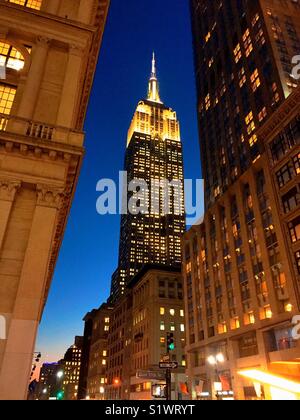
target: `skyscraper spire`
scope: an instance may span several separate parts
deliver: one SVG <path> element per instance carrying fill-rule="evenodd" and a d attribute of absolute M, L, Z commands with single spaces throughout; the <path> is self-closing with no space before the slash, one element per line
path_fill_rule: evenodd
<path fill-rule="evenodd" d="M 159 91 L 159 85 L 156 72 L 156 61 L 155 54 L 153 51 L 152 63 L 152 67 L 150 81 L 149 79 L 148 98 L 146 98 L 150 101 L 158 103 L 162 103 L 160 98 Z"/>

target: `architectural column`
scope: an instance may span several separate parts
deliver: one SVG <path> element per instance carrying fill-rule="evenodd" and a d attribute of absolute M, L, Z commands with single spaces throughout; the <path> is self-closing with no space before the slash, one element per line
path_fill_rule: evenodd
<path fill-rule="evenodd" d="M 5 234 L 10 213 L 15 196 L 17 189 L 22 185 L 18 182 L 3 180 L 0 179 L 0 253 L 2 247 L 3 241 Z"/>
<path fill-rule="evenodd" d="M 69 55 L 65 75 L 64 83 L 58 115 L 57 120 L 57 125 L 63 127 L 72 128 L 74 124 L 74 118 L 76 106 L 78 105 L 78 88 L 81 74 L 82 58 L 83 51 L 79 48 L 72 46 L 69 51 Z"/>
<path fill-rule="evenodd" d="M 89 0 L 80 0 L 80 3 L 78 13 L 78 20 L 83 23 L 88 24 L 92 23 L 91 22 L 91 16 L 92 12 L 93 4 L 94 3 Z"/>
<path fill-rule="evenodd" d="M 20 103 L 17 116 L 27 119 L 32 119 L 38 96 L 40 90 L 45 68 L 46 61 L 48 53 L 50 41 L 48 38 L 42 37 L 38 37 L 37 42 L 32 52 L 32 60 L 30 68 L 26 79 L 25 86 Z"/>
<path fill-rule="evenodd" d="M 53 238 L 57 221 L 58 211 L 62 202 L 62 191 L 45 186 L 38 186 L 38 197 L 26 251 L 13 312 L 11 316 L 0 374 L 0 400 L 7 400 L 17 399 L 22 400 L 27 398 L 27 393 L 38 325 L 40 320 L 44 302 L 44 292 L 46 287 L 48 267 L 53 245 Z"/>

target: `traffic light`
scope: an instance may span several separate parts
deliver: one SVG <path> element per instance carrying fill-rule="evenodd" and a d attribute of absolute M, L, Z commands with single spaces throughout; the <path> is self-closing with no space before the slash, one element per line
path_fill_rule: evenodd
<path fill-rule="evenodd" d="M 175 345 L 174 334 L 172 333 L 168 333 L 167 338 L 167 350 L 168 352 L 176 350 L 175 349 Z"/>
<path fill-rule="evenodd" d="M 57 392 L 56 396 L 57 400 L 63 400 L 64 398 L 64 391 L 61 390 Z"/>

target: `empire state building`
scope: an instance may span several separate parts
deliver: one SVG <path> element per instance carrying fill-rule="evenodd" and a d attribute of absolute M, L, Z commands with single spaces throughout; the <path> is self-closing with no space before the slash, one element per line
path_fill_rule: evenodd
<path fill-rule="evenodd" d="M 181 237 L 185 230 L 185 218 L 183 188 L 183 157 L 179 123 L 175 112 L 164 104 L 160 98 L 159 85 L 157 77 L 155 57 L 153 53 L 151 76 L 149 82 L 147 98 L 139 102 L 128 132 L 125 165 L 129 184 L 135 180 L 142 180 L 147 183 L 149 195 L 144 197 L 144 205 L 149 203 L 149 211 L 145 213 L 133 214 L 129 212 L 123 215 L 121 221 L 119 256 L 119 266 L 112 278 L 111 300 L 115 301 L 124 293 L 126 286 L 132 277 L 136 275 L 145 264 L 155 264 L 176 267 L 181 267 Z M 176 188 L 169 188 L 167 193 L 170 205 L 168 212 L 165 211 L 164 202 L 166 192 L 159 188 L 165 181 L 172 184 L 178 182 L 181 186 L 180 198 L 176 197 Z"/>

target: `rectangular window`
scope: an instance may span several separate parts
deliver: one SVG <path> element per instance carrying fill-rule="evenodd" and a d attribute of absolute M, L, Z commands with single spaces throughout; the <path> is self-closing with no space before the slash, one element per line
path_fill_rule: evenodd
<path fill-rule="evenodd" d="M 42 9 L 41 8 L 42 0 L 8 0 L 9 2 L 30 8 L 38 10 Z"/>
<path fill-rule="evenodd" d="M 160 329 L 161 331 L 165 331 L 165 324 L 162 320 L 160 324 Z"/>
<path fill-rule="evenodd" d="M 160 309 L 160 315 L 165 315 L 165 309 L 166 308 L 162 307 Z"/>
<path fill-rule="evenodd" d="M 282 197 L 282 200 L 285 213 L 289 213 L 289 212 L 294 210 L 299 205 L 300 201 L 300 194 L 298 193 L 298 189 L 299 188 L 295 187 L 292 189 L 286 194 Z"/>
<path fill-rule="evenodd" d="M 297 251 L 295 254 L 296 263 L 299 275 L 300 273 L 300 251 Z"/>
<path fill-rule="evenodd" d="M 300 240 L 300 217 L 298 217 L 295 219 L 288 225 L 291 239 L 292 243 L 295 243 Z"/>
<path fill-rule="evenodd" d="M 276 174 L 278 184 L 280 188 L 281 188 L 289 182 L 293 177 L 293 169 L 289 166 L 291 165 L 287 164 L 281 168 Z"/>
<path fill-rule="evenodd" d="M 299 153 L 294 157 L 293 161 L 296 174 L 299 175 L 300 173 L 300 153 Z"/>
<path fill-rule="evenodd" d="M 0 84 L 0 114 L 2 114 L 9 115 L 11 111 L 15 96 L 16 92 L 16 89 L 4 84 Z"/>

